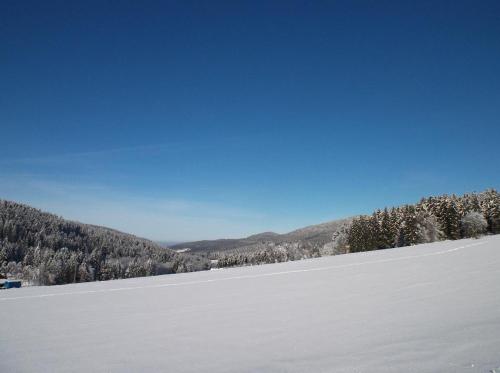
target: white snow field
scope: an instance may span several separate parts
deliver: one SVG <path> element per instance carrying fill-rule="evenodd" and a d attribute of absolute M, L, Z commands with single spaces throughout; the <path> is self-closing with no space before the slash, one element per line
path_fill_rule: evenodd
<path fill-rule="evenodd" d="M 474 240 L 448 241 L 410 247 L 277 264 L 184 274 L 50 287 L 36 287 L 0 291 L 0 372 L 351 372 L 495 372 L 500 366 L 500 235 Z"/>

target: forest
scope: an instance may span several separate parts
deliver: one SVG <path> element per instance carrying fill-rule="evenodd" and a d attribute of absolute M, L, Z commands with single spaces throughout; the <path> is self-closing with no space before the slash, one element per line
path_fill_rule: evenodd
<path fill-rule="evenodd" d="M 348 219 L 331 237 L 331 241 L 325 244 L 316 245 L 306 242 L 292 242 L 268 243 L 252 250 L 239 249 L 228 252 L 215 253 L 212 258 L 218 260 L 219 267 L 270 263 L 354 252 L 367 251 L 413 245 L 443 240 L 453 240 L 479 236 L 485 234 L 500 234 L 500 194 L 493 189 L 478 193 L 468 193 L 461 196 L 451 195 L 434 196 L 423 198 L 417 203 L 375 211 L 370 215 L 363 215 Z"/>
<path fill-rule="evenodd" d="M 125 278 L 204 270 L 210 269 L 214 261 L 220 269 L 225 267 L 282 262 L 322 256 L 392 248 L 444 240 L 451 240 L 500 233 L 500 194 L 493 189 L 478 193 L 469 193 L 461 196 L 451 195 L 434 196 L 423 198 L 417 203 L 375 211 L 371 214 L 345 219 L 335 230 L 327 241 L 317 241 L 285 236 L 282 241 L 268 240 L 231 250 L 224 250 L 193 254 L 176 252 L 144 239 L 110 229 L 66 220 L 62 218 L 19 203 L 0 200 L 0 277 L 16 277 L 31 285 L 51 285 Z"/>
<path fill-rule="evenodd" d="M 25 283 L 33 285 L 52 285 L 78 282 L 97 281 L 203 270 L 210 268 L 210 261 L 199 256 L 178 253 L 160 246 L 150 241 L 110 229 L 66 220 L 55 215 L 18 203 L 0 200 L 0 277 L 13 277 L 22 279 Z"/>
<path fill-rule="evenodd" d="M 494 190 L 488 190 L 481 193 L 469 193 L 462 196 L 448 195 L 424 198 L 417 204 L 375 211 L 371 216 L 361 216 L 354 219 L 346 231 L 344 245 L 349 252 L 365 251 L 413 245 L 443 240 L 453 240 L 474 237 L 487 233 L 496 234 L 500 233 L 500 194 Z"/>

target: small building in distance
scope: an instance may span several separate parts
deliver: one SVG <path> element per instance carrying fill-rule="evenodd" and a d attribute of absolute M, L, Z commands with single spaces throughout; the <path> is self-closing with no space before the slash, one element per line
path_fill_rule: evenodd
<path fill-rule="evenodd" d="M 0 288 L 4 289 L 17 288 L 21 288 L 22 284 L 20 280 L 4 280 L 0 281 Z"/>

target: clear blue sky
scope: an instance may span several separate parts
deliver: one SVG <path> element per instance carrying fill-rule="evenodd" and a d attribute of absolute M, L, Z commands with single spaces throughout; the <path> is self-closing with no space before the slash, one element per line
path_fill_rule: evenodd
<path fill-rule="evenodd" d="M 105 225 L 154 239 L 179 241 L 195 239 L 242 236 L 268 230 L 283 232 L 306 225 L 418 200 L 423 195 L 465 192 L 500 186 L 500 1 L 277 1 L 197 1 L 31 1 L 5 0 L 0 2 L 0 198 L 20 201 L 80 221 Z"/>

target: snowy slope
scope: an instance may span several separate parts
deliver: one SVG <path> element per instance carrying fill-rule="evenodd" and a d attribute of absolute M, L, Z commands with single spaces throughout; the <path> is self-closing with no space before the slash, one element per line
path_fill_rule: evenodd
<path fill-rule="evenodd" d="M 0 292 L 0 372 L 167 372 L 289 372 L 486 372 L 500 367 L 500 236 L 473 240 L 450 241 L 404 248 L 253 267 L 95 283 L 7 290 Z"/>

